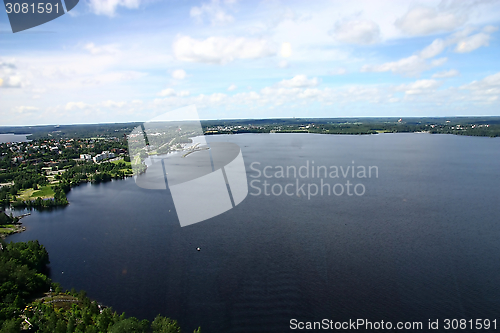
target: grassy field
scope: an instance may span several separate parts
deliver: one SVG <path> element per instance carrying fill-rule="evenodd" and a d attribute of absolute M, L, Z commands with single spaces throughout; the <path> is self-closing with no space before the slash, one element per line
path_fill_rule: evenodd
<path fill-rule="evenodd" d="M 115 164 L 122 163 L 126 163 L 124 164 L 128 167 L 131 167 L 131 162 L 126 162 L 122 159 L 120 160 L 114 160 L 110 162 Z"/>
<path fill-rule="evenodd" d="M 9 234 L 15 233 L 13 232 L 15 231 L 10 228 L 6 228 L 0 227 L 0 234 L 7 235 L 11 235 Z"/>
<path fill-rule="evenodd" d="M 39 189 L 40 190 L 35 190 L 32 188 L 21 191 L 17 198 L 24 201 L 31 200 L 35 198 L 40 197 L 43 199 L 49 198 L 53 198 L 54 196 L 54 192 L 51 186 L 44 186 Z"/>
<path fill-rule="evenodd" d="M 22 200 L 24 201 L 29 200 L 31 196 L 35 191 L 33 188 L 29 188 L 31 189 L 22 190 L 17 197 L 17 198 Z"/>
<path fill-rule="evenodd" d="M 3 224 L 5 225 L 0 225 L 0 238 L 4 238 L 4 237 L 17 232 L 23 230 L 21 226 L 19 225 L 7 224 Z"/>
<path fill-rule="evenodd" d="M 120 163 L 124 163 L 125 164 L 125 168 L 120 169 L 119 171 L 124 172 L 126 174 L 128 174 L 132 172 L 132 166 L 131 162 L 127 162 L 122 159 L 120 160 L 115 160 L 110 162 L 116 164 Z"/>
<path fill-rule="evenodd" d="M 34 192 L 31 196 L 33 198 L 41 197 L 44 198 L 53 198 L 55 193 L 54 192 L 51 186 L 44 186 L 40 188 L 40 190 Z"/>

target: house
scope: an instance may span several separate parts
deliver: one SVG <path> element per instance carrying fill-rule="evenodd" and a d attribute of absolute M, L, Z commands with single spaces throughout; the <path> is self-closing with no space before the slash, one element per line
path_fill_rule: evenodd
<path fill-rule="evenodd" d="M 108 151 L 104 151 L 100 154 L 97 154 L 93 159 L 95 163 L 99 162 L 100 161 L 115 157 L 115 154 Z"/>
<path fill-rule="evenodd" d="M 103 160 L 103 158 L 102 154 L 97 154 L 97 155 L 93 157 L 93 161 L 96 163 Z"/>

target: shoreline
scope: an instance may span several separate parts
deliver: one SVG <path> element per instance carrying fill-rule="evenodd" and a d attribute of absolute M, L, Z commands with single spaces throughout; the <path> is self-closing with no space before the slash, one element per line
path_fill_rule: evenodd
<path fill-rule="evenodd" d="M 12 225 L 12 227 L 4 227 L 9 231 L 5 232 L 0 232 L 0 239 L 5 240 L 8 236 L 26 231 L 28 229 L 22 225 L 21 219 L 32 214 L 29 212 L 18 216 L 14 216 L 15 221 L 7 225 Z M 92 184 L 90 185 L 106 183 L 108 181 L 96 183 L 92 181 L 83 181 L 85 182 L 80 182 L 77 186 L 84 184 Z M 121 179 L 111 179 L 110 181 L 126 180 L 127 179 L 136 176 L 136 174 L 131 175 L 126 175 Z M 50 209 L 62 207 L 65 207 L 70 204 L 69 200 L 68 203 L 64 205 L 55 206 L 48 208 L 44 209 Z M 15 211 L 16 207 L 9 206 L 10 211 Z M 30 207 L 35 210 L 40 211 L 39 207 Z M 18 207 L 20 209 L 31 209 L 26 207 Z M 1 226 L 0 224 L 0 228 L 4 228 Z M 40 210 L 44 210 L 43 208 Z"/>
<path fill-rule="evenodd" d="M 8 233 L 3 233 L 5 232 L 0 233 L 0 239 L 5 240 L 8 236 L 26 231 L 27 229 L 24 225 L 23 227 L 21 220 L 25 217 L 31 215 L 31 212 L 29 212 L 24 214 L 17 216 L 14 217 L 15 220 L 10 224 L 8 224 L 13 226 L 11 227 L 6 227 L 4 228 L 8 230 Z"/>

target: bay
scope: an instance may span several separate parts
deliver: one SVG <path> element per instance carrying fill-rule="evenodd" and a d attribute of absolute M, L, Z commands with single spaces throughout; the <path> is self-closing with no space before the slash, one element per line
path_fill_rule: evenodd
<path fill-rule="evenodd" d="M 204 332 L 281 332 L 290 330 L 290 320 L 309 321 L 323 320 L 346 321 L 361 318 L 373 321 L 419 321 L 426 325 L 429 319 L 460 318 L 496 318 L 500 305 L 500 176 L 500 139 L 422 134 L 385 134 L 365 136 L 297 134 L 244 134 L 206 137 L 210 141 L 224 141 L 238 143 L 243 153 L 249 183 L 256 180 L 242 203 L 223 214 L 181 229 L 169 190 L 148 190 L 139 188 L 132 178 L 98 185 L 85 184 L 70 190 L 67 207 L 50 211 L 35 212 L 22 220 L 28 231 L 8 237 L 8 241 L 39 240 L 50 252 L 51 278 L 66 288 L 85 289 L 90 297 L 129 315 L 152 320 L 158 313 L 176 319 L 187 333 L 200 325 Z M 345 178 L 298 177 L 276 178 L 278 168 L 312 166 L 317 167 L 377 167 L 378 177 L 360 178 L 349 175 Z M 330 184 L 363 184 L 364 195 L 307 195 L 307 184 L 321 185 L 321 180 Z M 292 187 L 294 195 L 270 193 L 298 181 L 305 186 L 305 195 Z M 268 181 L 268 196 L 264 194 L 264 181 Z M 261 173 L 267 165 L 267 178 Z"/>
<path fill-rule="evenodd" d="M 26 138 L 31 134 L 0 134 L 0 143 L 15 142 L 25 142 L 30 141 Z"/>

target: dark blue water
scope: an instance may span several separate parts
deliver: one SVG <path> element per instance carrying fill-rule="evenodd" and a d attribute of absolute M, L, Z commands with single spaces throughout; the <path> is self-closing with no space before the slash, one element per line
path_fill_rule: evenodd
<path fill-rule="evenodd" d="M 363 183 L 365 195 L 319 195 L 309 198 L 303 195 L 249 195 L 240 205 L 218 217 L 183 228 L 179 226 L 170 192 L 139 189 L 132 179 L 97 185 L 86 184 L 72 190 L 68 195 L 69 207 L 49 212 L 36 212 L 22 221 L 29 228 L 26 232 L 8 237 L 13 241 L 40 240 L 50 252 L 52 278 L 66 288 L 85 289 L 90 297 L 135 317 L 152 319 L 158 314 L 177 318 L 187 333 L 200 325 L 204 332 L 288 332 L 290 319 L 312 321 L 326 318 L 336 321 L 363 318 L 375 321 L 422 321 L 425 328 L 429 319 L 500 319 L 500 139 L 424 134 L 389 134 L 366 136 L 344 136 L 301 134 L 211 136 L 210 140 L 235 142 L 242 148 L 249 180 L 266 180 L 250 168 L 250 163 L 259 162 L 261 171 L 266 166 L 302 166 L 313 161 L 316 166 L 378 166 L 378 178 L 347 178 L 353 183 Z M 267 182 L 283 186 L 297 179 L 270 178 Z M 331 184 L 345 183 L 346 179 L 323 179 Z M 319 183 L 320 179 L 300 179 L 301 182 Z"/>

